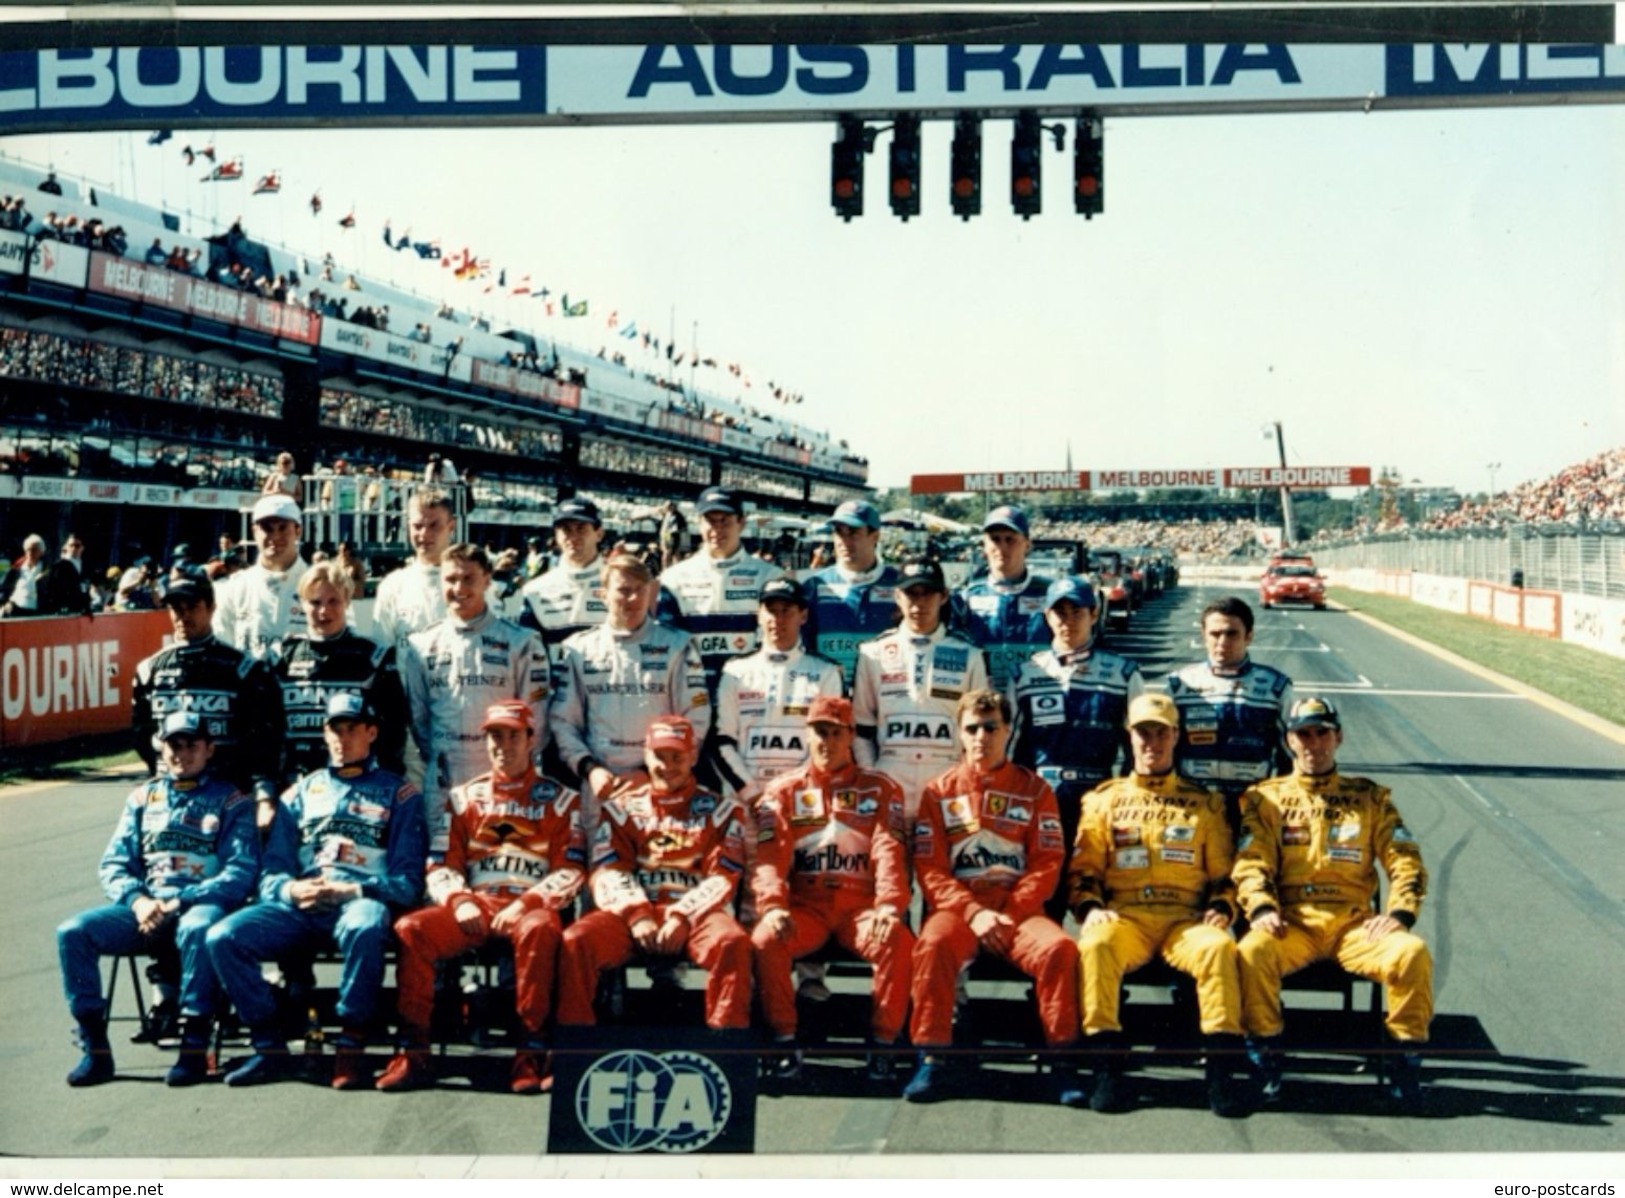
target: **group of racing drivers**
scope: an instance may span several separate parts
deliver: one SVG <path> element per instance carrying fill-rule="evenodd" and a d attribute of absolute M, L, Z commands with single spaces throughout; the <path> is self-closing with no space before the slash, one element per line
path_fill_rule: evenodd
<path fill-rule="evenodd" d="M 132 791 L 100 867 L 108 905 L 71 918 L 58 931 L 64 985 L 85 1053 L 67 1081 L 92 1085 L 114 1076 L 98 957 L 151 952 L 176 964 L 180 1046 L 169 1084 L 202 1083 L 223 996 L 248 1030 L 252 1052 L 223 1076 L 234 1087 L 288 1076 L 287 1025 L 263 966 L 329 948 L 341 957 L 332 1085 L 403 1091 L 431 1084 L 430 1023 L 438 968 L 495 937 L 511 942 L 519 1036 L 510 1076 L 515 1093 L 550 1089 L 549 1028 L 594 1024 L 600 973 L 639 957 L 668 974 L 683 958 L 706 970 L 706 1024 L 746 1029 L 755 995 L 770 1042 L 763 1068 L 783 1083 L 800 1076 L 796 997 L 827 995 L 819 967 L 794 964 L 832 940 L 874 967 L 868 1075 L 890 1082 L 906 1031 L 917 1059 L 902 1095 L 923 1103 L 965 1091 L 965 1065 L 952 1048 L 965 971 L 985 952 L 1030 976 L 1060 1103 L 1110 1112 L 1126 1104 L 1121 980 L 1157 955 L 1195 979 L 1211 1110 L 1232 1115 L 1250 1100 L 1234 1074 L 1245 1061 L 1266 1100 L 1280 1092 L 1281 977 L 1324 957 L 1386 985 L 1394 1099 L 1415 1106 L 1431 1012 L 1431 961 L 1413 926 L 1427 885 L 1418 847 L 1381 785 L 1337 773 L 1342 717 L 1324 698 L 1296 698 L 1287 676 L 1250 658 L 1253 612 L 1238 598 L 1210 603 L 1200 618 L 1207 657 L 1149 691 L 1135 663 L 1096 646 L 1097 598 L 1087 579 L 1033 574 L 1026 512 L 1001 505 L 983 523 L 988 572 L 952 594 L 936 561 L 881 562 L 877 509 L 848 501 L 832 515 L 836 563 L 800 581 L 743 551 L 744 506 L 730 490 L 700 494 L 701 549 L 656 577 L 640 557 L 601 553 L 602 521 L 590 500 L 563 500 L 555 513 L 559 564 L 526 586 L 518 621 L 503 619 L 490 600 L 491 562 L 478 546 L 451 544 L 452 503 L 426 487 L 408 505 L 413 559 L 380 585 L 373 641 L 351 630 L 346 572 L 298 558 L 300 510 L 285 496 L 264 496 L 253 512 L 259 563 L 220 585 L 183 575 L 165 591 L 175 642 L 137 667 L 133 728 L 154 777 Z M 394 940 L 399 1049 L 375 1080 L 364 1061 Z M 1378 868 L 1390 879 L 1386 910 L 1377 910 Z"/>

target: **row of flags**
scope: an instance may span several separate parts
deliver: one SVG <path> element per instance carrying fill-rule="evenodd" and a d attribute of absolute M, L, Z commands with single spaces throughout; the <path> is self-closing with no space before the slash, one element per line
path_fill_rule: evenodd
<path fill-rule="evenodd" d="M 466 246 L 456 253 L 444 253 L 439 239 L 415 240 L 410 228 L 396 235 L 391 220 L 386 218 L 382 232 L 383 244 L 393 251 L 412 251 L 420 260 L 436 261 L 459 282 L 487 281 L 482 294 L 490 295 L 500 291 L 508 296 L 542 301 L 544 315 L 576 319 L 588 317 L 590 308 L 588 299 L 571 300 L 566 292 L 555 306 L 550 288 L 533 286 L 531 274 L 520 276 L 509 289 L 506 267 L 497 267 L 495 281 L 491 280 L 493 263 L 488 257 L 480 257 Z M 663 355 L 675 369 L 690 361 L 691 367 L 722 368 L 717 359 L 675 350 L 675 346 L 638 329 L 635 319 L 621 328 L 618 309 L 609 311 L 605 326 L 621 338 L 636 343 L 655 356 Z M 188 143 L 180 151 L 188 167 L 194 167 L 200 158 L 214 165 L 199 180 L 206 183 L 242 182 L 246 177 L 244 160 L 241 155 L 221 160 L 212 142 L 195 149 Z M 258 177 L 251 195 L 280 195 L 284 183 L 280 169 Z M 768 382 L 768 389 L 775 399 L 787 404 L 803 403 L 804 397 Z M 747 388 L 753 387 L 749 376 L 738 363 L 727 363 L 727 371 Z M 173 139 L 173 130 L 155 130 L 147 139 L 148 146 L 160 146 Z M 320 216 L 324 206 L 319 187 L 307 202 L 313 218 Z M 358 226 L 354 206 L 336 224 L 346 232 Z"/>

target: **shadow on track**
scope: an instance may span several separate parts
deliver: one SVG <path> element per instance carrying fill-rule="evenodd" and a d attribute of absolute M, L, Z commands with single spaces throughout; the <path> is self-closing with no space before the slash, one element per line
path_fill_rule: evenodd
<path fill-rule="evenodd" d="M 1340 769 L 1347 774 L 1366 773 L 1392 775 L 1532 778 L 1575 781 L 1625 782 L 1625 770 L 1604 768 L 1486 764 L 1461 762 L 1426 762 L 1372 763 L 1350 762 L 1345 766 L 1340 762 Z"/>

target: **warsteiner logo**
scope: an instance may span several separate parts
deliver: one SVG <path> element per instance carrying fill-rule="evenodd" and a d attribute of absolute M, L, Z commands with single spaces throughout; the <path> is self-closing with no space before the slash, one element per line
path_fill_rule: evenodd
<path fill-rule="evenodd" d="M 725 1129 L 733 1106 L 732 1091 L 722 1070 L 708 1058 L 695 1052 L 675 1051 L 658 1054 L 629 1050 L 600 1057 L 584 1073 L 574 1095 L 579 1125 L 594 1142 L 606 1151 L 624 1153 L 651 1151 L 686 1154 L 706 1147 Z"/>

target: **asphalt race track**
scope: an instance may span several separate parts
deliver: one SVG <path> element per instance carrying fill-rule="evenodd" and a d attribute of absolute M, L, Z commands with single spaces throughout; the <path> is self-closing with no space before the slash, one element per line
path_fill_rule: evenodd
<path fill-rule="evenodd" d="M 1625 729 L 1609 738 L 1343 612 L 1261 611 L 1253 655 L 1292 674 L 1300 693 L 1327 693 L 1343 710 L 1347 732 L 1341 766 L 1387 783 L 1425 851 L 1431 893 L 1418 929 L 1435 952 L 1437 1010 L 1423 1116 L 1396 1117 L 1355 1053 L 1307 1052 L 1291 1062 L 1281 1101 L 1240 1120 L 1220 1120 L 1207 1113 L 1198 1073 L 1186 1058 L 1148 1060 L 1135 1077 L 1139 1108 L 1108 1117 L 1050 1106 L 1025 1064 L 984 1068 L 974 1097 L 921 1108 L 873 1091 L 850 1060 L 810 1065 L 806 1092 L 762 1098 L 757 1115 L 759 1153 L 1610 1153 L 1625 1148 L 1625 1024 L 1616 1005 L 1625 987 Z M 139 1158 L 531 1157 L 545 1149 L 548 1098 L 516 1098 L 505 1093 L 506 1056 L 455 1050 L 442 1063 L 443 1087 L 403 1096 L 343 1093 L 296 1083 L 239 1092 L 215 1085 L 171 1092 L 161 1082 L 170 1054 L 128 1041 L 134 1022 L 113 1024 L 119 1080 L 95 1089 L 71 1092 L 62 1078 L 77 1059 L 60 985 L 53 930 L 69 914 L 99 902 L 95 867 L 131 777 L 69 786 L 18 786 L 0 792 L 6 834 L 0 844 L 0 934 L 8 948 L 0 973 L 5 1000 L 0 1035 L 0 1152 L 20 1157 Z M 1190 585 L 1150 603 L 1111 647 L 1139 658 L 1153 683 L 1172 667 L 1200 657 L 1195 613 L 1221 589 Z M 274 1165 L 250 1158 L 237 1167 L 254 1174 Z M 116 1014 L 133 1014 L 126 984 Z M 1319 1014 L 1304 1012 L 1295 1026 L 1310 1027 Z"/>

